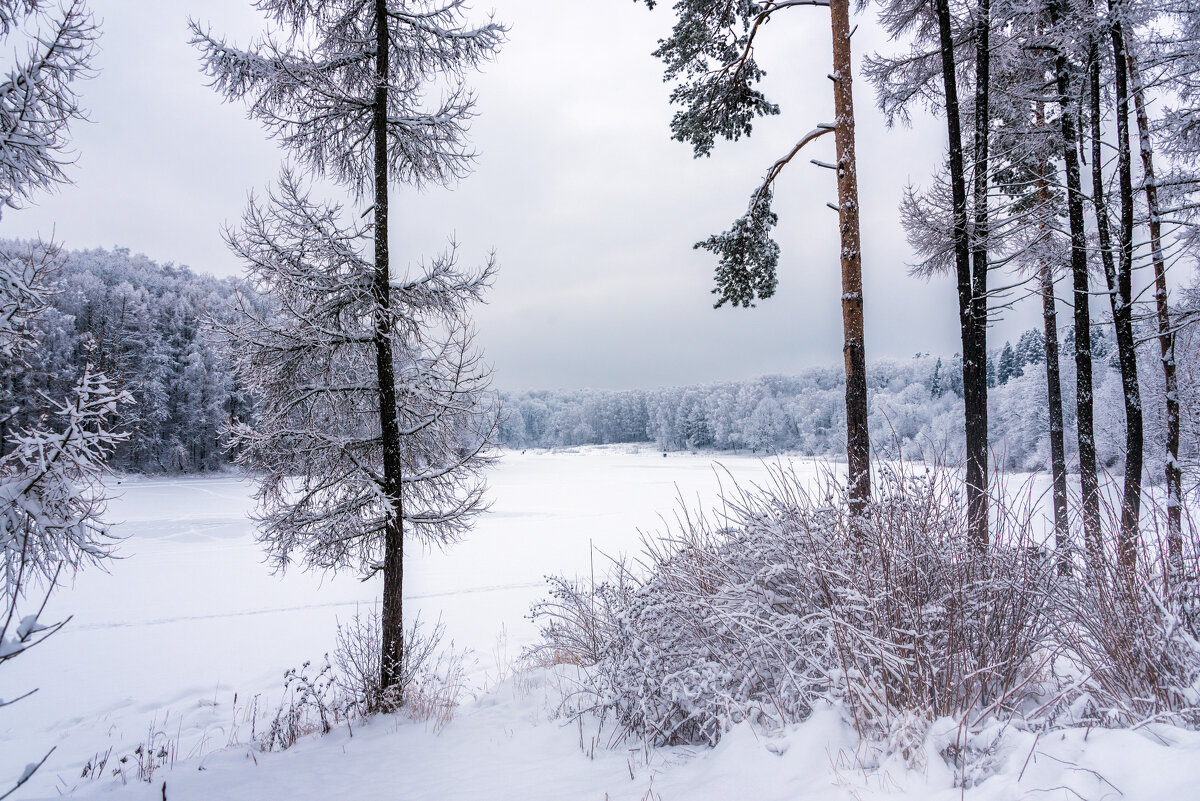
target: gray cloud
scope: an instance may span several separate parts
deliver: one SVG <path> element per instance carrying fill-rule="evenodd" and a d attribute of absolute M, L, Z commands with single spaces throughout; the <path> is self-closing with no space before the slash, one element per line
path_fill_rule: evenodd
<path fill-rule="evenodd" d="M 472 130 L 480 155 L 477 172 L 452 190 L 398 191 L 393 202 L 393 251 L 416 263 L 457 234 L 465 258 L 479 260 L 494 246 L 503 265 L 489 305 L 478 314 L 481 338 L 502 387 L 643 386 L 742 378 L 841 362 L 840 299 L 835 216 L 824 204 L 836 197 L 830 172 L 796 162 L 783 176 L 776 193 L 782 259 L 778 295 L 754 310 L 711 309 L 712 256 L 691 250 L 692 243 L 729 225 L 740 214 L 761 172 L 804 132 L 830 116 L 828 21 L 820 9 L 800 9 L 774 24 L 760 48 L 768 94 L 784 107 L 782 116 L 757 122 L 753 139 L 720 144 L 710 159 L 693 160 L 688 147 L 670 140 L 668 92 L 652 50 L 673 20 L 665 8 L 652 13 L 631 2 L 552 2 L 548 0 L 494 0 L 497 17 L 513 25 L 510 41 L 498 62 L 476 79 L 480 115 Z M 203 83 L 185 28 L 187 13 L 244 43 L 260 29 L 260 18 L 246 0 L 93 0 L 104 25 L 98 77 L 83 88 L 93 122 L 75 130 L 75 183 L 29 209 L 5 214 L 4 236 L 51 234 L 72 248 L 120 246 L 219 275 L 235 275 L 240 268 L 222 245 L 221 224 L 238 218 L 249 190 L 264 188 L 277 173 L 281 155 L 238 105 L 224 105 Z M 905 183 L 923 183 L 941 159 L 945 133 L 936 119 L 918 119 L 912 129 L 886 130 L 865 81 L 856 82 L 869 358 L 910 356 L 917 351 L 951 353 L 959 349 L 952 279 L 926 283 L 906 276 L 911 256 L 894 212 Z M 1002 339 L 1037 322 L 1037 305 L 1026 303 L 993 335 Z M 883 44 L 869 18 L 856 36 L 859 55 Z M 809 156 L 833 161 L 831 140 L 817 143 Z"/>

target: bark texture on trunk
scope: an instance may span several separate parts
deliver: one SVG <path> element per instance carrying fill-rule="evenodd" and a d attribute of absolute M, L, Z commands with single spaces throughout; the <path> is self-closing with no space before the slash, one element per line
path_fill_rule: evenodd
<path fill-rule="evenodd" d="M 1070 535 L 1067 481 L 1065 454 L 1065 430 L 1062 397 L 1060 355 L 1059 350 L 1054 271 L 1052 264 L 1043 264 L 1039 272 L 1040 289 L 1042 298 L 1049 431 L 1056 554 L 1059 575 L 1069 575 L 1072 571 L 1072 545 Z M 1051 166 L 1044 158 L 1039 165 L 1038 182 L 1038 198 L 1044 209 L 1049 206 L 1051 198 L 1049 187 Z M 1046 124 L 1044 102 L 1038 101 L 1034 107 L 1035 121 L 1039 129 Z"/>
<path fill-rule="evenodd" d="M 849 0 L 830 0 L 833 44 L 833 76 L 836 123 L 835 132 L 840 240 L 841 245 L 842 309 L 844 337 L 845 396 L 847 437 L 848 482 L 851 511 L 856 515 L 870 498 L 870 448 L 868 420 L 860 230 L 855 141 L 855 123 L 852 84 L 852 53 L 849 17 Z"/>
<path fill-rule="evenodd" d="M 986 367 L 987 351 L 987 301 L 989 214 L 988 191 L 989 175 L 990 105 L 990 0 L 979 0 L 976 28 L 976 69 L 973 194 L 974 218 L 974 238 L 972 250 L 972 285 L 971 308 L 976 352 Z M 968 518 L 972 529 L 971 536 L 977 550 L 984 551 L 988 548 L 988 487 L 987 458 L 988 416 L 985 373 L 982 402 L 968 414 L 968 425 L 975 425 L 976 450 L 973 460 L 979 462 L 976 471 L 979 490 L 975 498 L 975 508 L 968 507 Z"/>
<path fill-rule="evenodd" d="M 1060 359 L 1057 335 L 1057 318 L 1053 279 L 1049 265 L 1042 267 L 1040 276 L 1045 337 L 1044 354 L 1046 362 L 1046 371 L 1050 444 L 1055 537 L 1059 574 L 1071 573 L 1071 558 L 1072 548 L 1069 529 L 1064 423 L 1061 387 Z"/>
<path fill-rule="evenodd" d="M 1059 573 L 1065 575 L 1071 573 L 1071 558 L 1072 548 L 1069 529 L 1064 427 L 1059 350 L 1057 338 L 1057 318 L 1053 279 L 1048 266 L 1043 268 L 1041 276 L 1043 309 L 1048 407 L 1055 537 Z"/>
<path fill-rule="evenodd" d="M 975 285 L 971 268 L 971 250 L 968 233 L 966 188 L 956 70 L 949 0 L 934 0 L 939 29 L 949 151 L 953 213 L 956 279 L 963 353 L 963 381 L 965 416 L 967 509 L 971 541 L 986 548 L 988 536 L 987 455 L 987 401 L 986 350 L 982 343 L 975 311 L 978 304 L 973 295 Z"/>
<path fill-rule="evenodd" d="M 1166 414 L 1166 447 L 1167 535 L 1169 570 L 1168 580 L 1173 588 L 1182 576 L 1182 473 L 1179 462 L 1180 412 L 1175 357 L 1175 336 L 1171 327 L 1165 259 L 1162 245 L 1161 216 L 1148 114 L 1145 106 L 1144 89 L 1133 52 L 1127 42 L 1126 51 L 1132 93 L 1136 110 L 1143 175 L 1149 222 L 1148 226 L 1155 285 L 1155 299 L 1158 335 L 1164 379 Z"/>
<path fill-rule="evenodd" d="M 1137 369 L 1135 341 L 1132 318 L 1132 294 L 1134 207 L 1129 121 L 1129 97 L 1126 50 L 1119 3 L 1113 2 L 1110 14 L 1110 33 L 1114 57 L 1118 147 L 1118 177 L 1120 197 L 1121 221 L 1119 232 L 1119 266 L 1114 286 L 1110 280 L 1109 288 L 1112 305 L 1122 383 L 1126 422 L 1126 456 L 1120 530 L 1118 536 L 1118 562 L 1124 570 L 1131 574 L 1135 566 L 1138 548 L 1143 462 L 1143 417 Z"/>
<path fill-rule="evenodd" d="M 387 119 L 389 44 L 386 0 L 375 0 L 376 18 L 376 60 L 377 84 L 373 106 L 374 152 L 374 233 L 375 266 L 373 292 L 376 308 L 374 335 L 382 444 L 384 493 L 391 506 L 386 519 L 384 541 L 384 579 L 381 626 L 382 640 L 381 685 L 384 690 L 392 689 L 397 704 L 401 702 L 399 682 L 403 653 L 403 621 L 402 598 L 403 572 L 403 534 L 401 492 L 401 455 L 389 313 L 390 299 L 390 278 L 388 240 L 388 192 Z"/>
<path fill-rule="evenodd" d="M 1084 225 L 1083 198 L 1077 142 L 1078 129 L 1070 83 L 1070 67 L 1065 53 L 1060 50 L 1055 55 L 1055 71 L 1066 180 L 1071 248 L 1075 336 L 1077 438 L 1079 454 L 1082 515 L 1086 556 L 1092 566 L 1097 566 L 1102 555 L 1099 500 L 1093 414 L 1093 393 L 1089 298 L 1090 294 L 1086 234 Z M 1048 6 L 1051 25 L 1057 27 L 1063 16 L 1063 0 L 1055 0 Z"/>

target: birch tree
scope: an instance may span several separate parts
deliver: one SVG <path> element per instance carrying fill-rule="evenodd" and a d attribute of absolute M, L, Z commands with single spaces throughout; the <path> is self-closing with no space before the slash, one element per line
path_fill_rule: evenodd
<path fill-rule="evenodd" d="M 870 445 L 868 421 L 862 276 L 853 87 L 853 66 L 849 0 L 721 0 L 715 3 L 698 0 L 679 0 L 673 5 L 677 18 L 671 36 L 661 41 L 655 54 L 664 62 L 666 79 L 677 83 L 670 100 L 680 107 L 670 125 L 675 139 L 691 145 L 696 157 L 709 155 L 718 136 L 732 141 L 750 135 L 755 117 L 779 114 L 779 108 L 756 87 L 764 74 L 755 57 L 755 49 L 768 24 L 778 15 L 801 6 L 825 6 L 830 10 L 832 45 L 833 122 L 818 124 L 771 166 L 751 196 L 746 213 L 726 231 L 695 244 L 717 255 L 715 305 L 749 306 L 775 294 L 780 248 L 770 235 L 778 220 L 771 206 L 775 181 L 806 145 L 827 134 L 834 133 L 836 162 L 830 165 L 814 159 L 812 163 L 835 171 L 837 183 L 843 328 L 849 505 L 856 512 L 870 497 Z M 653 10 L 657 0 L 643 0 Z"/>
<path fill-rule="evenodd" d="M 255 281 L 279 300 L 278 320 L 250 316 L 230 332 L 241 348 L 240 376 L 264 398 L 262 426 L 238 431 L 243 463 L 262 466 L 268 474 L 259 489 L 264 539 L 277 564 L 284 567 L 299 550 L 309 567 L 341 567 L 350 564 L 383 572 L 381 686 L 401 702 L 403 546 L 406 538 L 445 543 L 460 535 L 482 508 L 482 483 L 476 480 L 486 461 L 497 415 L 483 397 L 487 374 L 471 345 L 466 309 L 481 298 L 495 264 L 468 273 L 458 269 L 453 250 L 407 279 L 392 269 L 388 233 L 389 187 L 447 184 L 467 175 L 474 156 L 465 138 L 475 103 L 464 76 L 497 53 L 506 29 L 495 21 L 470 26 L 463 0 L 416 2 L 409 0 L 257 0 L 270 22 L 268 33 L 246 48 L 233 47 L 192 22 L 192 35 L 214 88 L 229 100 L 240 100 L 308 173 L 342 184 L 356 200 L 370 200 L 360 226 L 338 207 L 313 201 L 288 171 L 265 205 L 251 204 L 240 232 L 229 233 L 230 246 L 245 260 Z M 283 475 L 293 469 L 299 477 L 294 485 Z M 441 89 L 440 102 L 424 102 Z"/>

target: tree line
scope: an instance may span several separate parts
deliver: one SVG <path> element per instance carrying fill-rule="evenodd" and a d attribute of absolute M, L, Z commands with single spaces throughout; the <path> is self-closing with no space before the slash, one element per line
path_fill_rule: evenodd
<path fill-rule="evenodd" d="M 28 356 L 28 369 L 4 371 L 0 378 L 0 404 L 15 411 L 0 423 L 0 454 L 9 432 L 31 425 L 41 412 L 40 396 L 60 397 L 75 384 L 86 368 L 100 371 L 132 399 L 116 416 L 125 438 L 113 448 L 110 466 L 126 472 L 189 473 L 219 469 L 230 461 L 225 428 L 251 413 L 251 400 L 235 377 L 227 350 L 214 338 L 208 321 L 230 318 L 237 284 L 231 279 L 219 279 L 172 264 L 160 265 L 142 255 L 120 248 L 111 250 L 63 251 L 54 289 L 47 294 L 46 308 L 32 321 L 31 332 L 40 344 Z M 38 246 L 31 242 L 3 241 L 0 245 L 6 259 L 19 260 Z"/>
<path fill-rule="evenodd" d="M 766 455 L 785 453 L 840 458 L 845 449 L 844 374 L 839 368 L 811 368 L 793 376 L 768 376 L 742 382 L 720 382 L 647 390 L 575 390 L 502 392 L 501 443 L 510 448 L 555 448 L 611 444 L 641 444 L 668 452 L 689 450 L 742 451 Z M 909 360 L 877 360 L 868 365 L 868 411 L 873 453 L 882 458 L 944 457 L 953 464 L 965 463 L 965 435 L 959 423 L 965 410 L 960 355 L 944 358 L 922 353 Z M 1052 469 L 1046 397 L 1043 332 L 1033 329 L 989 355 L 987 371 L 989 394 L 989 440 L 993 463 L 1005 470 L 1038 472 Z M 1099 465 L 1117 473 L 1125 466 L 1124 420 L 1120 413 L 1122 388 L 1113 336 L 1099 326 L 1092 331 L 1093 369 L 1098 411 L 1097 444 Z M 1181 337 L 1181 398 L 1184 446 L 1180 457 L 1184 465 L 1195 464 L 1200 398 L 1195 380 L 1200 363 L 1200 341 L 1189 332 Z M 1167 432 L 1164 416 L 1147 409 L 1146 437 L 1150 442 L 1163 442 Z M 1068 470 L 1078 471 L 1078 446 L 1073 436 L 1066 436 Z M 1058 344 L 1064 351 L 1073 348 L 1074 330 L 1067 328 Z M 1152 374 L 1145 376 L 1147 394 L 1162 391 Z M 1151 356 L 1149 343 L 1142 346 L 1144 359 Z M 1152 460 L 1150 469 L 1163 467 L 1161 460 Z M 1066 423 L 1076 422 L 1068 407 Z"/>
<path fill-rule="evenodd" d="M 115 445 L 110 465 L 126 472 L 193 473 L 226 468 L 234 461 L 228 434 L 231 425 L 252 419 L 254 402 L 237 378 L 230 352 L 209 322 L 233 320 L 238 299 L 266 311 L 269 301 L 232 279 L 220 279 L 119 248 L 64 252 L 56 288 L 35 325 L 41 346 L 29 355 L 31 369 L 0 376 L 0 394 L 16 414 L 5 420 L 0 433 L 28 423 L 38 407 L 32 400 L 38 393 L 57 396 L 73 385 L 90 363 L 134 400 L 116 416 L 127 438 Z M 845 449 L 844 371 L 828 367 L 746 381 L 622 391 L 564 390 L 501 391 L 500 444 L 512 448 L 547 448 L 641 442 L 663 450 L 737 450 L 765 454 L 788 452 L 816 456 L 839 456 Z M 963 411 L 962 357 L 921 354 L 910 360 L 878 360 L 869 365 L 868 417 L 874 453 L 885 457 L 938 452 L 961 464 L 965 451 L 964 433 L 952 423 Z M 1049 432 L 1044 401 L 1045 347 L 1043 331 L 1032 329 L 990 353 L 985 374 L 990 393 L 989 440 L 995 459 L 1007 470 L 1035 471 L 1051 469 Z M 1113 412 L 1120 406 L 1119 364 L 1114 336 L 1098 324 L 1092 330 L 1093 378 L 1099 399 L 1098 460 L 1109 471 L 1124 465 L 1124 420 Z M 1196 390 L 1192 382 L 1200 365 L 1189 335 L 1180 354 L 1184 465 L 1194 461 Z M 1146 438 L 1151 442 L 1165 442 L 1165 418 L 1147 409 Z M 1065 448 L 1070 470 L 1078 470 L 1076 440 L 1068 435 Z M 1067 327 L 1057 345 L 1065 353 L 1075 349 L 1075 329 Z M 9 255 L 27 251 L 31 244 L 9 240 L 1 245 Z M 1161 390 L 1149 373 L 1142 377 L 1148 397 Z M 1153 357 L 1148 343 L 1142 345 L 1142 359 Z M 1075 422 L 1068 407 L 1066 423 Z"/>

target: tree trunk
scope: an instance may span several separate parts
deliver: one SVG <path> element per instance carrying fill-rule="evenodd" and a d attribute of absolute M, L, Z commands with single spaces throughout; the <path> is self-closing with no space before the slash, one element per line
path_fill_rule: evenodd
<path fill-rule="evenodd" d="M 852 85 L 852 52 L 849 19 L 849 0 L 830 0 L 832 26 L 837 176 L 841 252 L 842 302 L 846 388 L 845 395 L 847 438 L 848 483 L 851 512 L 857 516 L 870 497 L 870 447 L 868 421 L 860 231 L 855 142 L 855 122 Z"/>
<path fill-rule="evenodd" d="M 971 253 L 967 224 L 967 207 L 960 117 L 949 0 L 936 0 L 935 5 L 939 28 L 949 150 L 953 214 L 955 261 L 963 355 L 963 388 L 965 412 L 966 468 L 966 485 L 969 537 L 976 546 L 987 544 L 987 407 L 986 350 L 981 344 L 974 311 L 976 307 L 971 270 Z"/>
<path fill-rule="evenodd" d="M 390 277 L 388 243 L 388 193 L 387 118 L 389 44 L 386 0 L 375 0 L 376 50 L 377 84 L 373 106 L 374 151 L 374 216 L 375 258 L 373 292 L 375 304 L 374 334 L 383 457 L 383 491 L 389 505 L 384 534 L 384 579 L 381 626 L 382 642 L 381 667 L 381 688 L 393 691 L 396 704 L 401 703 L 400 671 L 403 655 L 403 624 L 402 601 L 403 569 L 403 535 L 401 493 L 401 449 L 398 424 L 390 320 Z"/>
<path fill-rule="evenodd" d="M 1046 264 L 1041 271 L 1041 287 L 1045 336 L 1044 355 L 1045 353 L 1049 424 L 1055 537 L 1059 574 L 1064 575 L 1071 573 L 1071 547 L 1068 518 L 1067 479 L 1065 459 L 1065 444 L 1056 307 L 1053 279 L 1050 266 Z"/>
<path fill-rule="evenodd" d="M 1055 69 L 1066 180 L 1071 248 L 1075 334 L 1075 359 L 1077 375 L 1076 404 L 1083 528 L 1086 553 L 1090 566 L 1097 568 L 1102 554 L 1099 500 L 1093 416 L 1093 396 L 1087 249 L 1079 159 L 1076 148 L 1077 127 L 1070 83 L 1070 69 L 1066 54 L 1060 48 L 1055 57 Z M 1048 7 L 1051 25 L 1055 27 L 1061 22 L 1064 0 L 1053 0 Z"/>
<path fill-rule="evenodd" d="M 974 208 L 974 239 L 972 251 L 972 281 L 971 314 L 973 319 L 976 353 L 986 362 L 988 253 L 989 219 L 988 186 L 990 122 L 990 0 L 979 0 L 976 28 L 976 65 L 973 202 Z M 986 551 L 988 544 L 988 493 L 987 452 L 988 416 L 985 375 L 983 399 L 970 415 L 977 429 L 976 438 L 979 489 L 974 510 L 969 509 L 968 518 L 972 527 L 972 540 L 978 551 Z"/>
<path fill-rule="evenodd" d="M 1043 307 L 1044 353 L 1046 372 L 1052 483 L 1052 500 L 1054 512 L 1055 542 L 1059 575 L 1069 575 L 1072 571 L 1072 544 L 1070 538 L 1067 480 L 1065 456 L 1065 437 L 1061 385 L 1061 374 L 1053 264 L 1042 264 L 1039 276 Z M 1050 205 L 1049 174 L 1052 168 L 1047 160 L 1049 153 L 1039 154 L 1038 177 L 1037 181 L 1039 202 L 1044 210 Z M 1039 101 L 1034 104 L 1035 124 L 1040 131 L 1046 124 L 1044 103 Z"/>
<path fill-rule="evenodd" d="M 1148 116 L 1145 108 L 1144 89 L 1132 49 L 1127 46 L 1126 50 L 1131 86 L 1137 117 L 1144 186 L 1147 201 L 1150 243 L 1155 283 L 1155 297 L 1161 360 L 1163 369 L 1166 410 L 1166 460 L 1168 575 L 1169 584 L 1175 587 L 1182 574 L 1182 474 L 1179 461 L 1180 413 L 1174 349 L 1175 339 L 1170 320 L 1165 259 L 1162 246 L 1161 217 Z"/>
<path fill-rule="evenodd" d="M 1114 55 L 1118 148 L 1118 172 L 1121 214 L 1119 249 L 1120 261 L 1115 283 L 1109 285 L 1120 365 L 1126 421 L 1126 456 L 1120 530 L 1118 540 L 1118 560 L 1121 567 L 1131 575 L 1136 563 L 1138 546 L 1143 462 L 1143 417 L 1137 371 L 1136 350 L 1132 319 L 1132 293 L 1134 206 L 1129 124 L 1129 98 L 1127 68 L 1123 28 L 1119 16 L 1120 2 L 1112 2 L 1110 13 L 1110 33 Z M 1098 105 L 1098 97 L 1092 102 Z"/>

